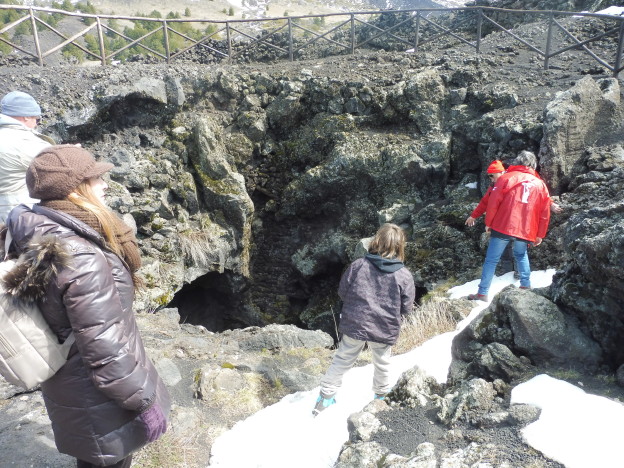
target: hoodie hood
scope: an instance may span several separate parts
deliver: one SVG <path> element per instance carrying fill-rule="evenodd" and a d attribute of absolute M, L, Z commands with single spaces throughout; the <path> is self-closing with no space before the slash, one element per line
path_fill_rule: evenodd
<path fill-rule="evenodd" d="M 365 257 L 368 261 L 372 263 L 376 268 L 382 272 L 387 273 L 392 273 L 400 269 L 405 266 L 401 261 L 397 259 L 393 259 L 385 258 L 375 254 L 368 253 Z"/>
<path fill-rule="evenodd" d="M 5 114 L 0 114 L 0 129 L 7 129 L 15 131 L 26 131 L 31 133 L 43 140 L 51 145 L 56 145 L 55 141 L 51 138 L 47 136 L 42 134 L 38 131 L 36 129 L 32 129 L 28 127 L 21 122 L 9 116 L 3 115 Z"/>
<path fill-rule="evenodd" d="M 9 116 L 3 115 L 5 114 L 0 114 L 0 127 L 10 126 L 15 128 L 19 128 L 29 130 L 23 123 Z"/>

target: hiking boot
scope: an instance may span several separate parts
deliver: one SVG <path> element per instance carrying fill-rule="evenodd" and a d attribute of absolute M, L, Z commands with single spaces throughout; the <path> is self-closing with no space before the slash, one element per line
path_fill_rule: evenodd
<path fill-rule="evenodd" d="M 488 301 L 488 296 L 486 295 L 480 294 L 476 293 L 478 294 L 469 294 L 466 298 L 469 300 L 478 300 L 486 302 Z"/>
<path fill-rule="evenodd" d="M 316 401 L 315 407 L 312 411 L 313 416 L 317 416 L 320 412 L 324 410 L 330 406 L 336 403 L 336 401 L 333 395 L 329 396 L 326 396 L 320 393 Z"/>
<path fill-rule="evenodd" d="M 385 394 L 375 394 L 374 397 L 375 400 L 385 400 L 387 394 L 383 393 Z"/>
<path fill-rule="evenodd" d="M 528 290 L 532 289 L 531 288 L 530 286 L 519 286 L 519 289 Z"/>

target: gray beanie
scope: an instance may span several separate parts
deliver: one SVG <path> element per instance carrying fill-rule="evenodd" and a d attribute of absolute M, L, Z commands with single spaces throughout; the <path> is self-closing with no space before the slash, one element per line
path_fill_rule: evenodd
<path fill-rule="evenodd" d="M 55 145 L 42 150 L 31 163 L 26 172 L 26 183 L 30 197 L 43 200 L 57 200 L 64 199 L 84 181 L 102 175 L 113 167 L 112 163 L 97 162 L 91 153 L 82 147 L 71 145 Z"/>
<path fill-rule="evenodd" d="M 19 91 L 12 91 L 3 97 L 0 103 L 0 113 L 8 116 L 17 117 L 37 117 L 41 115 L 41 109 L 40 107 L 32 96 L 26 93 Z"/>

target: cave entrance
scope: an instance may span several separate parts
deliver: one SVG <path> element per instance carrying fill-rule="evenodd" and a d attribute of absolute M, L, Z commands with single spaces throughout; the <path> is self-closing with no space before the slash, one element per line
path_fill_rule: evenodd
<path fill-rule="evenodd" d="M 172 300 L 166 307 L 177 307 L 180 317 L 180 322 L 203 326 L 210 331 L 217 332 L 246 327 L 247 325 L 237 318 L 237 312 L 240 308 L 239 294 L 235 293 L 228 275 L 215 272 L 210 272 L 198 278 L 191 283 L 184 286 L 177 292 Z"/>
<path fill-rule="evenodd" d="M 422 298 L 427 295 L 429 291 L 426 287 L 417 285 L 416 283 L 415 288 L 415 304 L 421 305 L 422 303 Z"/>

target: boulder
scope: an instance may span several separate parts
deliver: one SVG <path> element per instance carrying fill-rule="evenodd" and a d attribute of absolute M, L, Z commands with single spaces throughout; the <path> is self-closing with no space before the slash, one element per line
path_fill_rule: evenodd
<path fill-rule="evenodd" d="M 334 466 L 336 468 L 378 468 L 380 462 L 390 451 L 376 442 L 364 442 L 356 444 L 344 446 Z"/>
<path fill-rule="evenodd" d="M 499 377 L 508 382 L 519 377 L 529 368 L 529 364 L 540 366 L 562 366 L 575 368 L 596 369 L 602 358 L 601 350 L 596 342 L 582 332 L 576 322 L 566 315 L 551 301 L 533 292 L 509 286 L 496 296 L 490 305 L 461 332 L 453 340 L 452 350 L 454 359 L 463 361 L 469 365 L 456 364 L 451 366 L 452 380 L 461 379 L 463 374 L 470 374 L 488 379 Z"/>
<path fill-rule="evenodd" d="M 237 249 L 239 258 L 237 262 L 239 271 L 246 276 L 249 272 L 248 268 L 251 225 L 251 216 L 254 210 L 253 204 L 246 190 L 244 177 L 233 169 L 228 161 L 224 143 L 223 130 L 214 120 L 207 118 L 197 120 L 193 130 L 194 142 L 194 147 L 191 153 L 191 160 L 196 171 L 200 182 L 203 199 L 209 211 L 221 213 L 227 223 L 226 228 L 234 237 L 232 247 Z"/>
<path fill-rule="evenodd" d="M 598 343 L 609 365 L 615 369 L 624 361 L 624 351 L 620 345 L 624 336 L 623 314 L 624 292 L 624 230 L 624 202 L 617 201 L 609 205 L 596 207 L 573 215 L 570 219 L 565 234 L 564 242 L 570 254 L 570 263 L 553 280 L 553 300 L 561 307 L 573 315 L 592 338 Z"/>
<path fill-rule="evenodd" d="M 333 339 L 325 333 L 317 330 L 305 330 L 292 325 L 278 325 L 275 324 L 264 327 L 251 327 L 240 330 L 234 330 L 228 333 L 236 339 L 239 349 L 247 351 L 260 351 L 264 350 L 277 351 L 287 350 L 304 347 L 307 348 L 323 348 L 333 346 Z"/>
<path fill-rule="evenodd" d="M 496 394 L 492 384 L 482 379 L 472 379 L 461 384 L 457 392 L 447 394 L 438 402 L 440 409 L 437 417 L 445 424 L 450 425 L 461 418 L 466 419 L 474 418 L 473 414 L 486 413 L 492 407 L 494 398 Z"/>
<path fill-rule="evenodd" d="M 539 160 L 541 174 L 556 194 L 566 189 L 570 181 L 573 168 L 580 161 L 586 147 L 617 130 L 621 125 L 624 108 L 621 103 L 619 82 L 615 79 L 605 79 L 597 81 L 590 77 L 581 78 L 571 89 L 559 93 L 546 107 L 544 113 L 544 137 L 540 145 Z"/>

